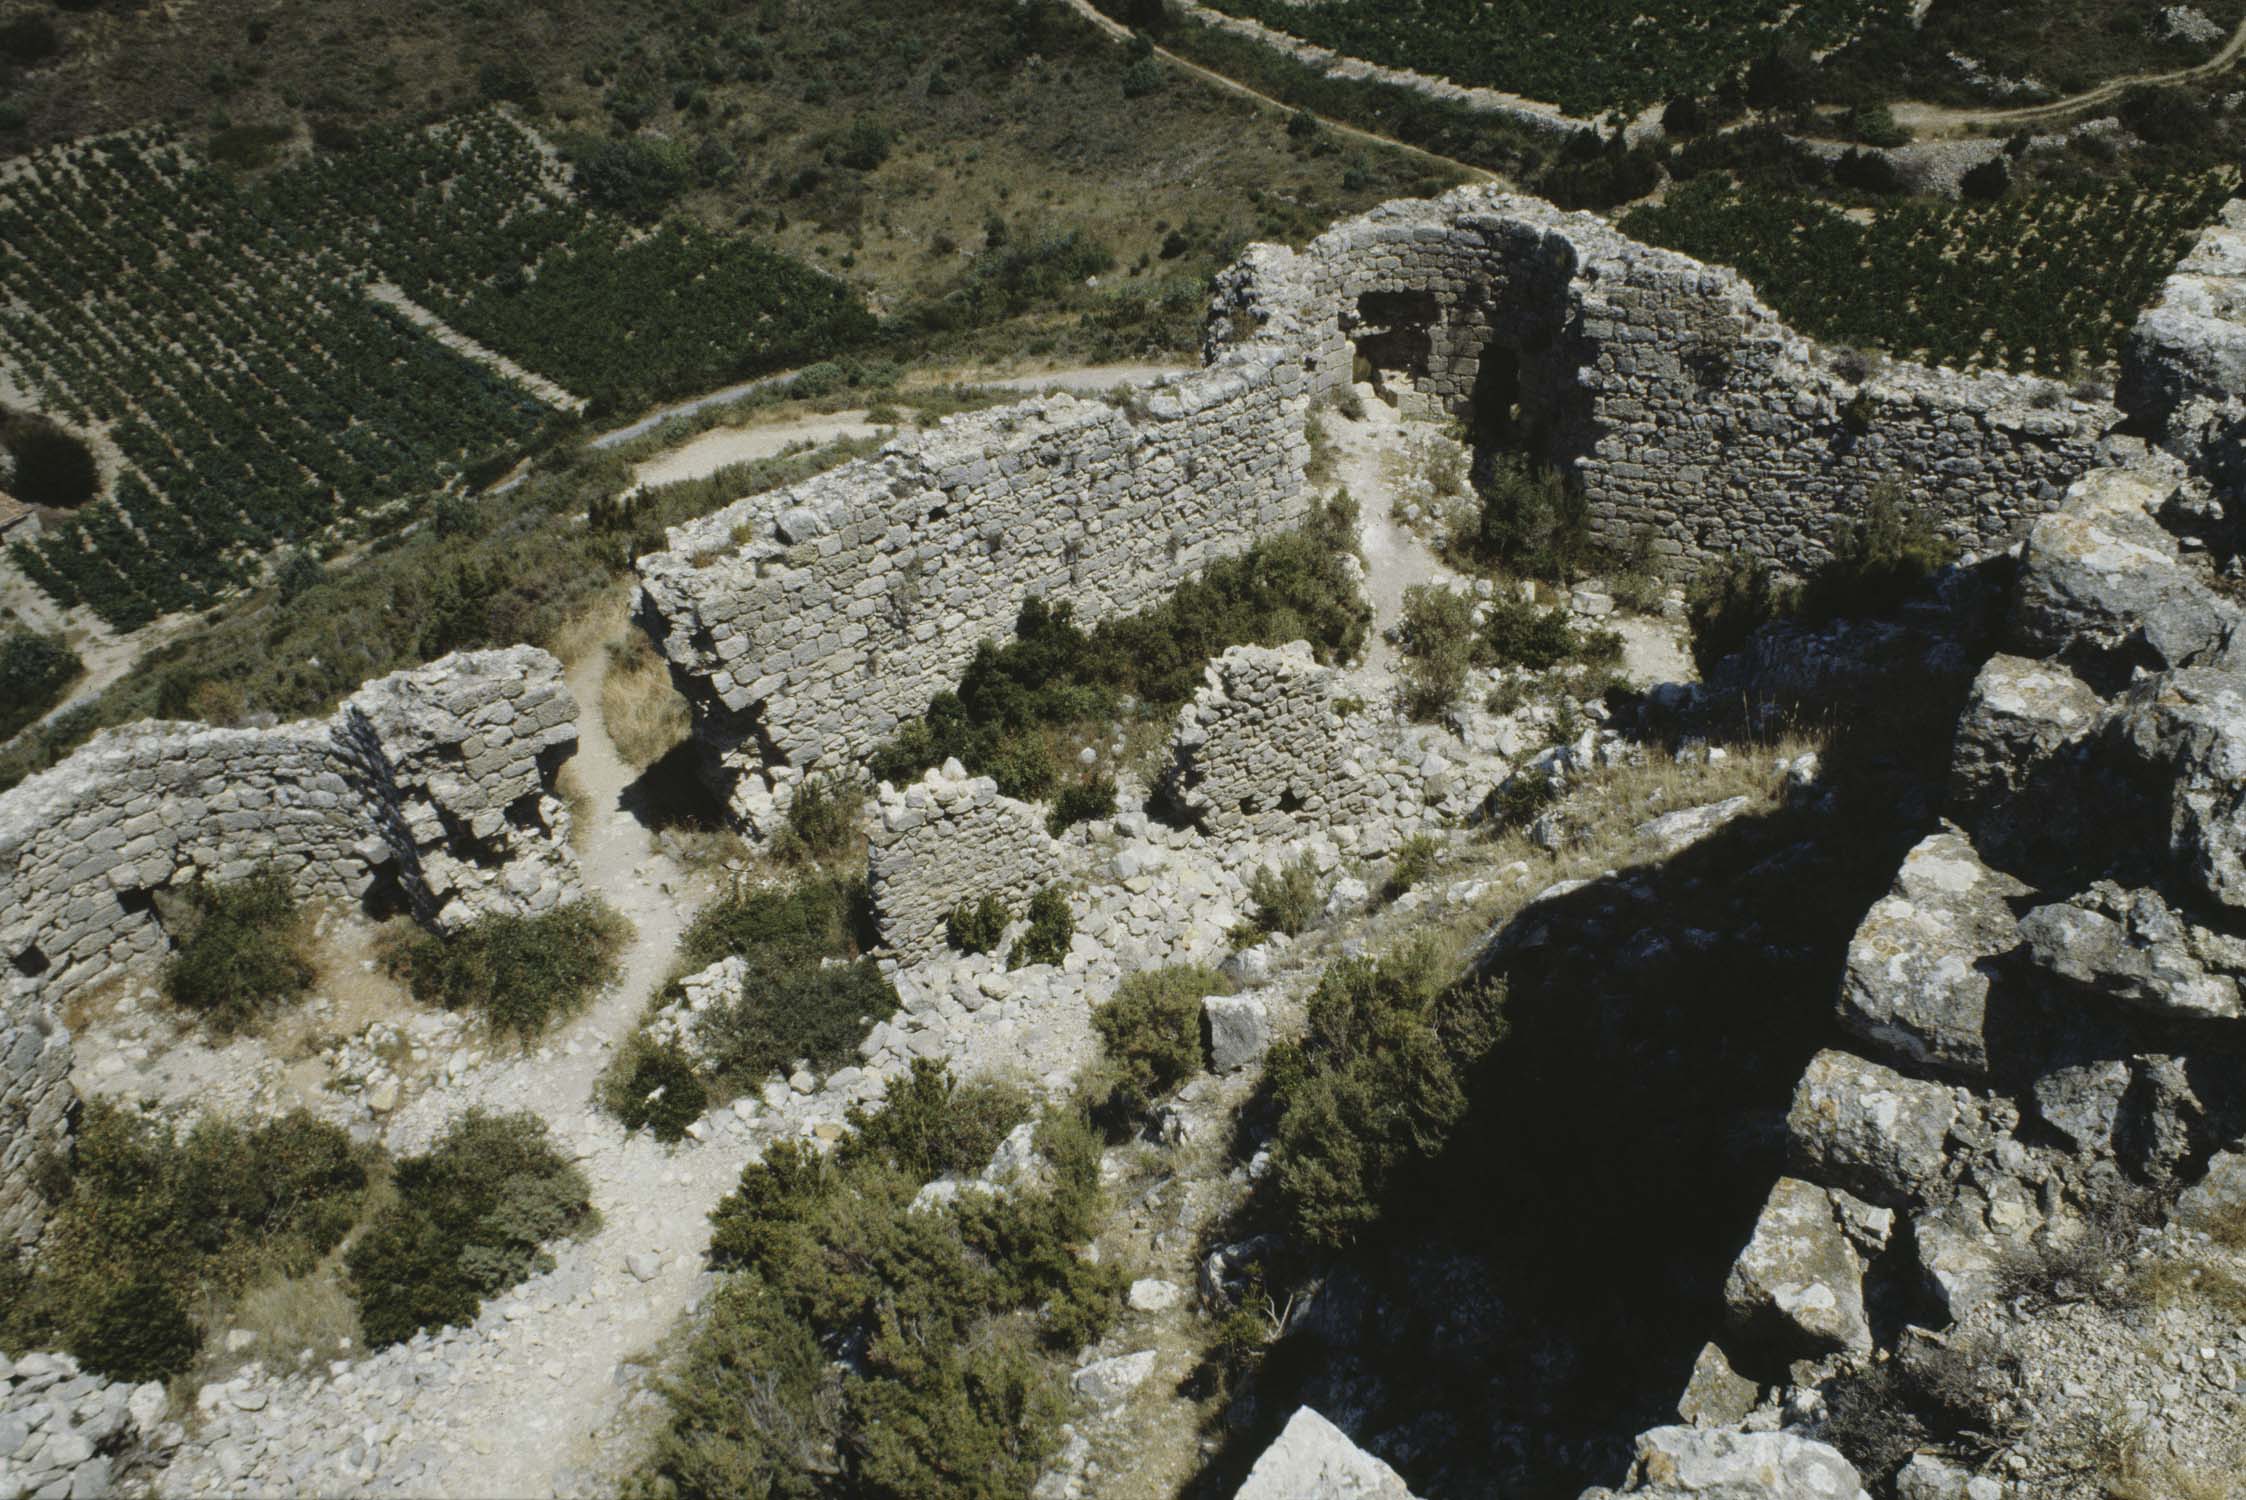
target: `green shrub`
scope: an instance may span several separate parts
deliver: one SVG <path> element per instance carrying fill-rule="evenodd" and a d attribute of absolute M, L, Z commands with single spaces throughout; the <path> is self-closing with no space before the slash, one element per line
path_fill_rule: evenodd
<path fill-rule="evenodd" d="M 1446 711 L 1459 695 L 1476 654 L 1473 598 L 1461 591 L 1442 585 L 1414 585 L 1405 591 L 1400 627 L 1402 636 L 1404 705 L 1411 718 L 1431 720 Z"/>
<path fill-rule="evenodd" d="M 1959 548 L 1936 529 L 1926 512 L 1911 506 L 1904 486 L 1892 480 L 1879 483 L 1868 492 L 1862 517 L 1845 525 L 1834 543 L 1832 559 L 1814 574 L 1800 598 L 1799 611 L 1810 621 L 1881 614 L 1893 609 L 1926 586 L 1933 576 L 1957 560 Z"/>
<path fill-rule="evenodd" d="M 59 634 L 48 635 L 17 628 L 0 635 L 0 739 L 8 738 L 49 711 L 81 673 L 84 665 Z"/>
<path fill-rule="evenodd" d="M 1111 776 L 1099 775 L 1076 782 L 1062 789 L 1048 818 L 1048 832 L 1057 836 L 1071 826 L 1113 816 L 1116 810 L 1116 784 Z"/>
<path fill-rule="evenodd" d="M 825 776 L 812 776 L 799 785 L 788 809 L 786 825 L 776 843 L 775 853 L 784 860 L 800 862 L 824 862 L 840 860 L 857 853 L 862 834 L 863 789 L 853 784 L 838 784 Z"/>
<path fill-rule="evenodd" d="M 1561 792 L 1560 782 L 1549 774 L 1524 769 L 1507 778 L 1491 795 L 1489 807 L 1491 823 L 1501 829 L 1521 826 L 1558 800 Z"/>
<path fill-rule="evenodd" d="M 658 1140 L 671 1144 L 685 1137 L 687 1126 L 701 1117 L 708 1107 L 708 1093 L 684 1052 L 674 1044 L 657 1044 L 639 1031 L 628 1039 L 608 1080 L 604 1080 L 604 1095 L 612 1113 L 629 1129 L 648 1128 Z"/>
<path fill-rule="evenodd" d="M 1250 878 L 1247 889 L 1255 909 L 1234 940 L 1252 942 L 1275 932 L 1297 937 L 1318 919 L 1322 903 L 1316 867 L 1306 853 L 1280 867 L 1262 866 Z"/>
<path fill-rule="evenodd" d="M 850 1133 L 830 1156 L 797 1141 L 775 1143 L 712 1213 L 711 1265 L 726 1273 L 665 1394 L 670 1418 L 647 1463 L 624 1487 L 628 1497 L 827 1494 L 833 1488 L 878 1497 L 1022 1495 L 1054 1447 L 1066 1408 L 1064 1358 L 1102 1336 L 1118 1312 L 1123 1279 L 1116 1266 L 1087 1264 L 1080 1252 L 1100 1214 L 1099 1140 L 1078 1114 L 1049 1112 L 1036 1132 L 1042 1179 L 912 1212 L 915 1192 L 935 1175 L 979 1170 L 1026 1109 L 1010 1091 L 955 1083 L 940 1064 L 922 1063 L 891 1085 L 879 1111 L 853 1111 Z M 849 1363 L 830 1358 L 836 1347 L 855 1351 Z"/>
<path fill-rule="evenodd" d="M 534 916 L 491 914 L 445 936 L 417 931 L 397 942 L 385 955 L 392 971 L 407 981 L 417 999 L 453 1010 L 469 1009 L 480 1013 L 493 1029 L 526 1037 L 537 1035 L 555 1020 L 581 1009 L 617 972 L 619 954 L 629 935 L 629 924 L 603 902 L 589 898 Z"/>
<path fill-rule="evenodd" d="M 1430 834 L 1416 834 L 1404 840 L 1397 850 L 1391 870 L 1383 888 L 1385 898 L 1392 901 L 1408 892 L 1437 871 L 1444 846 L 1440 839 Z"/>
<path fill-rule="evenodd" d="M 954 907 L 946 921 L 946 937 L 950 946 L 966 954 L 986 954 L 997 948 L 1011 919 L 1003 901 L 996 893 L 990 893 L 971 907 L 964 903 Z"/>
<path fill-rule="evenodd" d="M 551 1146 L 544 1121 L 532 1114 L 495 1115 L 473 1110 L 456 1120 L 429 1153 L 400 1160 L 395 1173 L 396 1196 L 344 1257 L 368 1340 L 376 1347 L 401 1342 L 422 1329 L 472 1322 L 484 1299 L 552 1266 L 544 1246 L 556 1238 L 588 1234 L 598 1223 L 584 1175 Z"/>
<path fill-rule="evenodd" d="M 1028 929 L 1015 943 L 1008 957 L 1007 966 L 1009 970 L 1039 964 L 1059 964 L 1066 958 L 1074 933 L 1073 916 L 1065 894 L 1058 887 L 1045 887 L 1032 896 L 1026 914 Z"/>
<path fill-rule="evenodd" d="M 1147 57 L 1128 64 L 1122 78 L 1122 87 L 1125 98 L 1141 98 L 1161 91 L 1167 83 L 1167 74 L 1162 64 L 1155 58 Z"/>
<path fill-rule="evenodd" d="M 303 998 L 317 974 L 308 957 L 310 937 L 306 919 L 285 878 L 268 869 L 234 884 L 201 883 L 189 890 L 183 919 L 186 930 L 164 971 L 163 983 L 170 1000 L 200 1014 L 214 1032 L 224 1037 L 253 1027 L 276 1009 Z"/>
<path fill-rule="evenodd" d="M 364 1203 L 372 1154 L 352 1144 L 345 1130 L 300 1111 L 247 1128 L 211 1115 L 182 1136 L 97 1098 L 86 1103 L 69 1172 L 43 1186 L 55 1206 L 40 1271 L 9 1297 L 11 1334 L 60 1343 L 99 1373 L 134 1381 L 174 1374 L 192 1361 L 199 1341 L 185 1309 L 224 1307 L 254 1280 L 306 1273 L 346 1234 Z"/>
<path fill-rule="evenodd" d="M 1516 574 L 1568 583 L 1578 577 L 1592 550 L 1589 503 L 1581 488 L 1567 483 L 1556 470 L 1506 455 L 1498 460 L 1479 489 L 1481 502 L 1475 531 L 1470 536 L 1453 538 L 1453 551 L 1474 564 L 1502 567 Z"/>
<path fill-rule="evenodd" d="M 874 777 L 902 785 L 948 758 L 958 758 L 972 774 L 992 776 L 1005 795 L 1033 801 L 1049 795 L 1061 777 L 1048 742 L 1054 728 L 1089 735 L 1121 715 L 1127 697 L 1142 717 L 1166 717 L 1199 688 L 1207 661 L 1231 646 L 1308 640 L 1321 661 L 1349 660 L 1361 649 L 1371 614 L 1344 559 L 1355 546 L 1356 508 L 1345 500 L 1330 503 L 1309 527 L 1265 540 L 1239 557 L 1218 561 L 1159 606 L 1083 631 L 1068 608 L 1034 597 L 1024 602 L 1012 641 L 979 646 L 956 691 L 937 694 L 926 713 L 876 752 L 869 765 Z"/>
<path fill-rule="evenodd" d="M 1477 658 L 1485 664 L 1516 666 L 1543 671 L 1572 661 L 1601 666 L 1619 662 L 1622 654 L 1622 638 L 1612 631 L 1578 631 L 1561 610 L 1542 610 L 1524 601 L 1501 599 L 1493 603 L 1484 626 Z"/>
<path fill-rule="evenodd" d="M 1157 1100 L 1178 1088 L 1205 1065 L 1201 1001 L 1205 996 L 1231 994 L 1233 986 L 1221 973 L 1200 965 L 1175 965 L 1128 975 L 1110 1000 L 1092 1011 L 1092 1024 L 1101 1041 L 1104 1063 L 1092 1091 L 1101 1096 L 1099 1112 L 1112 1126 L 1143 1119 Z"/>
<path fill-rule="evenodd" d="M 836 957 L 854 957 L 871 942 L 871 897 L 864 881 L 821 876 L 802 879 L 781 887 L 738 882 L 698 912 L 680 941 L 680 964 L 683 971 L 694 972 L 729 956 L 742 956 L 777 965 Z"/>
<path fill-rule="evenodd" d="M 1466 1074 L 1503 1035 L 1503 990 L 1494 984 L 1454 978 L 1441 949 L 1431 940 L 1417 940 L 1378 960 L 1346 958 L 1329 970 L 1310 999 L 1304 1036 L 1275 1045 L 1266 1071 L 1281 1116 L 1271 1146 L 1274 1184 L 1295 1231 L 1317 1246 L 1338 1249 L 1377 1219 L 1382 1197 L 1405 1172 L 1436 1157 L 1467 1111 Z"/>
<path fill-rule="evenodd" d="M 1756 629 L 1794 608 L 1794 593 L 1780 584 L 1767 564 L 1753 558 L 1735 557 L 1727 567 L 1707 569 L 1694 578 L 1687 591 L 1687 614 L 1691 632 L 1691 651 L 1702 677 L 1710 675 L 1721 661 L 1743 646 Z"/>
<path fill-rule="evenodd" d="M 634 138 L 570 142 L 579 186 L 589 202 L 631 218 L 652 219 L 693 180 L 694 170 L 690 150 L 680 141 Z"/>
<path fill-rule="evenodd" d="M 813 962 L 771 967 L 754 963 L 742 998 L 732 1003 L 712 1006 L 697 1020 L 695 1038 L 711 1093 L 723 1100 L 755 1089 L 770 1076 L 806 1061 L 814 1072 L 827 1072 L 848 1062 L 871 1027 L 893 1015 L 899 1003 L 895 989 L 873 960 L 862 958 L 852 962 Z"/>

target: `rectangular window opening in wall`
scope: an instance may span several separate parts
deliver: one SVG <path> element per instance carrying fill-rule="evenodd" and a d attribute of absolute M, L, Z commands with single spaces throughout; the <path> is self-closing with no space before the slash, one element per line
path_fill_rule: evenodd
<path fill-rule="evenodd" d="M 946 505 L 937 505 L 930 510 L 927 517 L 928 522 L 933 523 L 947 518 L 950 513 L 950 507 Z"/>
<path fill-rule="evenodd" d="M 157 908 L 153 891 L 145 888 L 126 888 L 116 891 L 116 898 L 121 909 L 127 916 L 154 916 Z"/>
<path fill-rule="evenodd" d="M 11 964 L 17 974 L 27 978 L 35 978 L 46 973 L 51 966 L 50 961 L 37 944 L 27 946 L 11 955 Z"/>

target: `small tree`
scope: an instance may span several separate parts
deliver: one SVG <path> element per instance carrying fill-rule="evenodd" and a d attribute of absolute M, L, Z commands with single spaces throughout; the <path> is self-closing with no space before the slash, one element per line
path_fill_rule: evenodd
<path fill-rule="evenodd" d="M 1065 894 L 1058 888 L 1049 886 L 1034 894 L 1027 911 L 1028 929 L 1016 942 L 1008 958 L 1007 968 L 1012 969 L 1039 964 L 1058 964 L 1066 958 L 1074 933 L 1073 917 Z"/>
<path fill-rule="evenodd" d="M 1469 595 L 1442 585 L 1418 585 L 1405 590 L 1401 623 L 1405 709 L 1415 719 L 1432 719 L 1445 712 L 1458 697 L 1475 654 L 1474 603 Z"/>

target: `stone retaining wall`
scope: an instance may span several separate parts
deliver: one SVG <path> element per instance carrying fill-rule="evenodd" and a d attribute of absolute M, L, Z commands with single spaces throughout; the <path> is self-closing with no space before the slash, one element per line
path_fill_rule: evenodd
<path fill-rule="evenodd" d="M 1782 323 L 1736 274 L 1630 241 L 1601 220 L 1484 187 L 1386 206 L 1338 226 L 1300 252 L 1259 245 L 1217 280 L 1204 368 L 1122 409 L 1061 396 L 960 417 L 798 486 L 749 498 L 669 533 L 667 550 L 639 559 L 641 617 L 691 704 L 709 781 L 747 830 L 769 836 L 806 772 L 854 774 L 871 751 L 957 679 L 981 639 L 1007 636 L 1027 596 L 1069 600 L 1087 623 L 1149 606 L 1206 564 L 1305 519 L 1308 400 L 1347 381 L 1362 354 L 1410 406 L 1467 417 L 1493 442 L 1542 454 L 1584 487 L 1598 534 L 1619 546 L 1641 534 L 1678 571 L 1748 555 L 1800 572 L 1814 567 L 1875 484 L 1895 480 L 1959 542 L 1976 550 L 2006 543 L 2096 461 L 2119 412 L 2037 380 L 1888 364 L 1859 384 Z"/>
<path fill-rule="evenodd" d="M 218 729 L 195 724 L 146 723 L 104 733 L 63 762 L 0 795 L 0 956 L 53 1003 L 168 945 L 154 909 L 153 893 L 204 879 L 236 881 L 265 865 L 281 871 L 303 895 L 354 899 L 387 878 L 420 918 L 444 929 L 493 911 L 538 911 L 574 897 L 578 888 L 566 809 L 554 791 L 554 776 L 576 744 L 575 709 L 553 657 L 533 647 L 458 655 L 369 684 L 329 718 L 266 729 Z"/>
<path fill-rule="evenodd" d="M 1034 892 L 1058 879 L 1063 866 L 1058 845 L 1045 829 L 1043 809 L 1000 795 L 993 779 L 967 777 L 952 764 L 899 791 L 884 785 L 879 798 L 869 857 L 869 878 L 881 945 L 906 964 L 937 956 L 946 945 L 946 920 L 956 905 L 973 905 L 995 893 L 1019 920 Z"/>
<path fill-rule="evenodd" d="M 63 1146 L 70 1130 L 77 1097 L 69 1082 L 72 1055 L 67 1031 L 40 1004 L 34 982 L 20 977 L 0 980 L 0 1256 L 37 1239 L 46 1222 L 47 1206 L 32 1184 L 40 1156 Z"/>

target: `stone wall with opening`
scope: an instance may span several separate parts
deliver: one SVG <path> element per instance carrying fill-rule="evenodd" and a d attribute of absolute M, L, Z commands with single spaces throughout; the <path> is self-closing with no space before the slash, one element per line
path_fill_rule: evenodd
<path fill-rule="evenodd" d="M 0 1256 L 36 1241 L 45 1226 L 49 1208 L 38 1188 L 39 1168 L 44 1157 L 66 1147 L 77 1101 L 69 1079 L 72 1056 L 68 1033 L 40 1001 L 38 984 L 19 975 L 0 975 Z"/>
<path fill-rule="evenodd" d="M 442 930 L 491 912 L 544 910 L 578 895 L 577 869 L 554 777 L 576 743 L 575 709 L 554 657 L 533 647 L 457 655 L 371 683 L 329 718 L 264 729 L 220 729 L 197 724 L 146 723 L 104 733 L 63 762 L 0 795 L 0 960 L 54 1003 L 168 947 L 154 893 L 204 880 L 233 881 L 266 867 L 278 871 L 305 897 L 390 899 Z"/>
<path fill-rule="evenodd" d="M 1343 725 L 1335 709 L 1337 671 L 1318 665 L 1306 641 L 1275 648 L 1235 647 L 1209 665 L 1205 685 L 1180 713 L 1164 785 L 1171 802 L 1212 834 L 1284 838 L 1303 823 L 1331 824 L 1357 783 L 1338 774 L 1345 752 Z"/>

